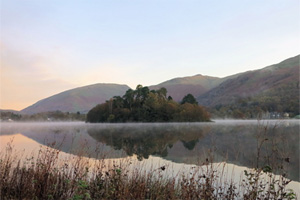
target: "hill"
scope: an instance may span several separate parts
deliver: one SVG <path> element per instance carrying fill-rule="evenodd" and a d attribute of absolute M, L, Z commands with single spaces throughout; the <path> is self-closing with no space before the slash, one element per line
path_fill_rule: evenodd
<path fill-rule="evenodd" d="M 31 114 L 43 112 L 54 111 L 59 110 L 63 112 L 75 112 L 86 113 L 97 104 L 103 103 L 107 100 L 114 96 L 122 95 L 130 88 L 126 85 L 110 84 L 93 84 L 95 85 L 90 85 L 69 90 L 63 92 L 49 97 L 41 100 L 34 104 L 22 110 L 21 113 L 26 114 Z"/>
<path fill-rule="evenodd" d="M 285 60 L 279 63 L 258 70 L 246 72 L 232 78 L 232 77 L 221 83 L 220 85 L 201 95 L 197 98 L 198 102 L 202 105 L 210 107 L 219 107 L 223 105 L 244 104 L 244 107 L 248 107 L 256 105 L 265 111 L 294 112 L 299 112 L 299 111 L 299 55 Z"/>
<path fill-rule="evenodd" d="M 198 103 L 207 107 L 219 110 L 226 105 L 227 113 L 237 109 L 244 107 L 243 113 L 246 109 L 251 110 L 258 110 L 274 112 L 287 112 L 295 115 L 299 114 L 299 55 L 285 60 L 279 63 L 258 70 L 250 71 L 222 78 L 200 75 L 202 74 L 187 77 L 175 78 L 161 83 L 157 85 L 149 86 L 150 90 L 157 90 L 164 86 L 168 91 L 167 96 L 171 96 L 177 102 L 181 101 L 183 97 L 189 93 L 197 98 Z M 21 111 L 21 113 L 30 114 L 59 110 L 65 112 L 77 112 L 86 113 L 96 105 L 104 102 L 114 96 L 123 96 L 129 88 L 127 85 L 107 84 L 95 84 L 66 91 L 42 100 Z"/>
<path fill-rule="evenodd" d="M 175 78 L 161 83 L 157 85 L 155 85 L 148 87 L 151 89 L 160 89 L 161 87 L 165 87 L 168 91 L 167 95 L 172 97 L 174 101 L 181 101 L 184 96 L 190 93 L 191 94 L 196 97 L 197 97 L 215 87 L 227 79 L 208 76 L 200 75 L 201 74 L 193 76 L 179 78 Z"/>

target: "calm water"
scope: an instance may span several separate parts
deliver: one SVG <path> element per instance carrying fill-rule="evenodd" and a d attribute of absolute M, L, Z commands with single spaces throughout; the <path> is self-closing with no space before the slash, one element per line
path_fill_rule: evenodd
<path fill-rule="evenodd" d="M 52 122 L 46 123 L 1 123 L 0 138 L 1 147 L 2 151 L 11 140 L 17 152 L 24 154 L 29 154 L 37 150 L 42 146 L 50 146 L 62 150 L 66 155 L 79 154 L 91 158 L 98 158 L 100 153 L 107 159 L 124 159 L 130 157 L 136 159 L 136 162 L 148 162 L 155 163 L 159 165 L 173 165 L 172 169 L 176 171 L 187 166 L 204 165 L 209 162 L 216 163 L 225 162 L 229 164 L 234 172 L 242 172 L 244 169 L 256 167 L 271 166 L 275 174 L 284 169 L 291 180 L 299 190 L 299 121 L 290 120 L 282 121 L 269 121 L 222 120 L 212 123 L 163 123 L 145 124 L 141 123 L 135 124 L 88 124 L 80 122 L 57 123 Z"/>

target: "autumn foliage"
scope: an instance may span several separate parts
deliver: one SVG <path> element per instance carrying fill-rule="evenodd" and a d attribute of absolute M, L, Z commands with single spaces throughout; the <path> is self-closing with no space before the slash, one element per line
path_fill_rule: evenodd
<path fill-rule="evenodd" d="M 123 97 L 116 96 L 102 104 L 100 104 L 90 110 L 87 115 L 87 122 L 97 123 L 98 122 L 191 122 L 210 121 L 210 115 L 201 105 L 200 107 L 194 97 L 190 94 L 186 95 L 181 103 L 178 103 L 172 100 L 172 97 L 167 97 L 167 91 L 164 87 L 158 90 L 149 90 L 149 88 L 138 85 L 135 90 L 128 89 Z"/>

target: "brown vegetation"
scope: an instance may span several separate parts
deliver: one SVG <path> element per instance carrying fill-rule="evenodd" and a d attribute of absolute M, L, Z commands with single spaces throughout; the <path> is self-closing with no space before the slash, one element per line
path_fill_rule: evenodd
<path fill-rule="evenodd" d="M 217 172 L 211 163 L 213 157 L 208 157 L 203 167 L 194 167 L 188 172 L 169 177 L 163 175 L 169 166 L 162 166 L 153 168 L 148 171 L 141 166 L 136 167 L 132 167 L 130 161 L 126 162 L 122 161 L 117 162 L 107 163 L 99 153 L 99 159 L 93 160 L 80 156 L 76 156 L 71 159 L 62 162 L 59 158 L 61 151 L 49 147 L 40 149 L 36 158 L 32 157 L 30 158 L 22 159 L 14 153 L 12 145 L 8 144 L 6 149 L 0 153 L 0 198 L 3 199 L 106 199 L 242 199 L 296 199 L 295 194 L 291 191 L 286 190 L 286 186 L 290 181 L 283 176 L 278 179 L 267 173 L 267 182 L 263 182 L 261 178 L 269 169 L 258 169 L 245 171 L 245 177 L 240 184 L 229 181 L 223 180 L 224 176 L 223 172 Z"/>

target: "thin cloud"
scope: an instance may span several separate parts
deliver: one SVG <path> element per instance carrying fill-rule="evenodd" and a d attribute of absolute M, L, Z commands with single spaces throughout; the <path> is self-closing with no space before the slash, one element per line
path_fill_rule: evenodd
<path fill-rule="evenodd" d="M 1 84 L 0 109 L 8 109 L 12 108 L 17 109 L 22 109 L 32 104 L 41 99 L 63 91 L 69 89 L 76 87 L 76 85 L 56 77 L 49 69 L 48 65 L 46 61 L 43 57 L 37 56 L 29 55 L 23 52 L 18 52 L 11 49 L 7 47 L 2 44 L 1 47 L 2 56 L 1 59 L 1 72 L 0 76 Z"/>

